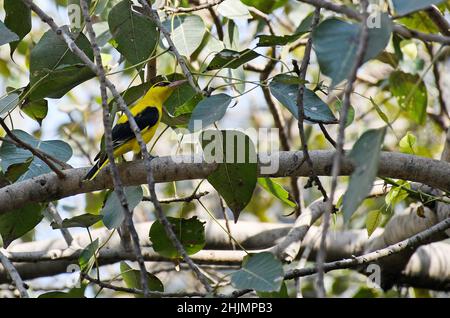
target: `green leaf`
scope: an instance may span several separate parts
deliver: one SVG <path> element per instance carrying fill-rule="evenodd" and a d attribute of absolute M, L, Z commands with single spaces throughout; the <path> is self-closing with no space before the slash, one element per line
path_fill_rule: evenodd
<path fill-rule="evenodd" d="M 228 108 L 228 105 L 232 102 L 232 97 L 226 94 L 220 93 L 222 94 L 213 95 L 206 98 L 199 102 L 195 108 L 192 114 L 189 122 L 188 129 L 192 132 L 197 131 L 206 127 L 221 119 L 225 114 Z M 195 129 L 196 121 L 201 121 L 200 129 Z"/>
<path fill-rule="evenodd" d="M 229 19 L 250 19 L 251 17 L 250 13 L 246 5 L 245 5 L 239 0 L 225 0 L 217 6 L 217 12 L 223 16 Z"/>
<path fill-rule="evenodd" d="M 347 121 L 346 119 L 345 127 L 348 127 L 354 120 L 355 116 L 355 112 L 354 108 L 350 105 L 349 106 L 347 116 Z M 341 100 L 337 100 L 335 104 L 336 111 L 337 110 L 340 114 L 342 107 L 342 102 Z"/>
<path fill-rule="evenodd" d="M 116 49 L 133 65 L 140 63 L 149 58 L 154 51 L 159 40 L 159 32 L 158 32 L 155 24 L 148 18 L 132 10 L 131 7 L 132 3 L 128 0 L 124 0 L 117 4 L 110 12 L 108 18 L 109 29 L 117 45 Z"/>
<path fill-rule="evenodd" d="M 272 94 L 281 104 L 287 108 L 296 119 L 298 119 L 298 109 L 297 105 L 298 85 L 294 83 L 299 80 L 298 78 L 286 75 L 276 75 L 269 85 L 270 90 Z M 322 101 L 314 92 L 306 88 L 304 89 L 304 112 L 307 121 L 313 123 L 333 124 L 338 122 L 333 114 L 327 104 Z"/>
<path fill-rule="evenodd" d="M 21 130 L 13 130 L 12 132 L 16 137 L 31 146 L 62 161 L 67 162 L 72 156 L 72 148 L 66 143 L 59 140 L 51 140 L 43 141 L 35 139 L 34 137 Z M 0 148 L 0 157 L 2 158 L 1 167 L 3 171 L 7 171 L 11 165 L 25 162 L 34 155 L 30 151 L 17 147 L 6 140 L 2 144 Z M 52 170 L 40 159 L 35 156 L 29 167 L 28 171 L 19 178 L 20 181 L 27 179 L 50 172 Z"/>
<path fill-rule="evenodd" d="M 16 182 L 27 170 L 28 172 L 29 167 L 33 160 L 33 158 L 29 157 L 25 162 L 21 163 L 13 164 L 8 167 L 8 169 L 5 174 L 6 179 L 8 179 L 11 183 Z"/>
<path fill-rule="evenodd" d="M 216 170 L 209 175 L 207 179 L 209 183 L 213 186 L 224 199 L 228 206 L 233 212 L 235 223 L 237 221 L 241 212 L 251 200 L 257 180 L 257 162 L 255 146 L 249 137 L 240 131 L 224 130 L 220 131 L 214 130 L 206 130 L 200 135 L 200 139 L 203 150 L 204 156 L 206 162 L 214 162 L 218 164 Z"/>
<path fill-rule="evenodd" d="M 15 93 L 11 93 L 11 94 L 5 96 L 0 99 L 0 115 L 6 114 L 7 113 L 11 111 L 16 107 L 19 102 L 19 95 Z"/>
<path fill-rule="evenodd" d="M 231 276 L 231 282 L 234 287 L 238 289 L 253 289 L 262 292 L 273 292 L 280 291 L 283 282 L 284 274 L 283 268 L 281 263 L 271 252 L 260 252 L 262 253 L 252 254 L 245 256 L 240 270 L 235 272 Z"/>
<path fill-rule="evenodd" d="M 39 100 L 46 97 L 55 98 L 59 98 L 63 96 L 74 87 L 96 76 L 84 63 L 80 58 L 70 51 L 65 42 L 58 37 L 54 31 L 48 30 L 30 52 L 30 89 L 32 90 L 28 98 L 30 101 Z M 93 61 L 93 52 L 89 41 L 83 33 L 78 33 L 74 41 L 80 49 Z M 69 33 L 68 27 L 64 25 L 63 29 Z"/>
<path fill-rule="evenodd" d="M 40 204 L 34 203 L 28 203 L 23 207 L 19 209 L 8 212 L 0 215 L 0 235 L 2 236 L 5 248 L 14 240 L 21 237 L 31 230 L 35 228 L 41 221 L 43 217 L 42 212 L 43 208 Z"/>
<path fill-rule="evenodd" d="M 31 11 L 22 1 L 12 0 L 4 0 L 4 9 L 6 14 L 5 19 L 5 23 L 6 27 L 12 31 L 18 36 L 19 40 L 10 43 L 10 55 L 12 56 L 19 43 L 31 30 L 32 24 L 31 15 Z"/>
<path fill-rule="evenodd" d="M 389 78 L 389 87 L 393 96 L 395 96 L 400 107 L 403 108 L 414 121 L 419 124 L 424 124 L 426 119 L 426 111 L 428 100 L 427 90 L 425 84 L 421 79 L 419 75 L 415 75 L 398 71 L 394 71 Z"/>
<path fill-rule="evenodd" d="M 78 259 L 78 263 L 82 272 L 89 272 L 93 265 L 95 261 L 95 257 L 94 256 L 97 251 L 99 247 L 99 239 L 97 238 L 92 242 L 85 248 L 83 250 L 80 254 L 79 258 Z"/>
<path fill-rule="evenodd" d="M 256 35 L 259 41 L 257 44 L 258 47 L 264 47 L 277 45 L 282 46 L 287 44 L 293 42 L 309 31 L 311 27 L 313 19 L 313 13 L 311 13 L 303 20 L 292 35 L 277 36 L 275 35 Z"/>
<path fill-rule="evenodd" d="M 279 291 L 273 292 L 263 292 L 257 291 L 256 294 L 261 298 L 289 298 L 288 291 L 285 282 L 283 282 Z"/>
<path fill-rule="evenodd" d="M 426 8 L 431 5 L 436 4 L 443 2 L 443 0 L 392 0 L 392 3 L 394 8 L 397 15 L 405 15 L 412 12 Z"/>
<path fill-rule="evenodd" d="M 169 30 L 171 34 L 171 38 L 175 46 L 178 50 L 181 55 L 188 57 L 199 47 L 202 41 L 205 30 L 205 26 L 203 21 L 201 17 L 197 15 L 175 15 L 172 19 L 164 21 L 164 26 Z"/>
<path fill-rule="evenodd" d="M 48 104 L 47 100 L 43 99 L 40 100 L 32 101 L 23 105 L 22 104 L 21 110 L 27 115 L 31 118 L 37 121 L 40 125 L 42 124 L 42 120 L 47 116 L 48 110 Z"/>
<path fill-rule="evenodd" d="M 400 151 L 404 153 L 413 154 L 415 154 L 414 147 L 417 139 L 409 130 L 406 135 L 401 139 L 399 143 Z"/>
<path fill-rule="evenodd" d="M 0 46 L 4 45 L 5 44 L 17 41 L 19 41 L 19 36 L 7 28 L 4 23 L 0 21 Z"/>
<path fill-rule="evenodd" d="M 173 231 L 188 255 L 194 254 L 200 251 L 205 245 L 205 235 L 204 222 L 199 221 L 196 216 L 189 219 L 168 217 L 167 218 L 172 226 Z M 150 228 L 149 236 L 153 249 L 162 256 L 170 258 L 180 258 L 181 256 L 166 233 L 164 227 L 160 221 L 155 221 Z"/>
<path fill-rule="evenodd" d="M 132 269 L 127 263 L 122 261 L 120 264 L 121 277 L 122 276 L 125 283 L 128 288 L 132 288 L 142 290 L 141 277 L 140 271 Z M 147 284 L 150 291 L 164 292 L 164 285 L 156 276 L 152 274 L 147 272 Z"/>
<path fill-rule="evenodd" d="M 115 191 L 111 191 L 107 197 L 104 205 L 100 213 L 103 217 L 103 222 L 105 226 L 109 229 L 115 229 L 119 227 L 123 222 L 125 217 L 123 213 L 121 204 L 119 200 Z M 142 201 L 143 195 L 142 186 L 131 186 L 126 188 L 125 186 L 124 191 L 130 211 L 131 211 Z"/>
<path fill-rule="evenodd" d="M 380 118 L 389 126 L 390 126 L 390 122 L 388 117 L 387 116 L 381 109 L 378 105 L 373 99 L 371 96 L 370 99 L 372 105 L 375 109 Z"/>
<path fill-rule="evenodd" d="M 85 298 L 84 294 L 86 286 L 84 286 L 80 288 L 73 288 L 69 290 L 71 291 L 66 292 L 56 291 L 44 293 L 38 296 L 38 298 Z"/>
<path fill-rule="evenodd" d="M 381 148 L 386 130 L 386 128 L 384 127 L 380 129 L 367 130 L 357 141 L 353 147 L 348 157 L 351 159 L 354 165 L 354 170 L 350 178 L 348 187 L 343 199 L 342 209 L 344 214 L 344 220 L 347 224 L 353 214 L 369 193 L 372 187 L 378 171 L 378 166 Z"/>
<path fill-rule="evenodd" d="M 381 224 L 382 218 L 382 212 L 379 210 L 373 210 L 369 212 L 368 213 L 366 219 L 366 228 L 368 235 L 369 238 L 380 224 Z"/>
<path fill-rule="evenodd" d="M 88 213 L 73 217 L 69 219 L 64 219 L 60 225 L 54 222 L 51 223 L 52 228 L 55 229 L 65 228 L 80 227 L 86 228 L 89 227 L 102 220 L 103 216 L 101 215 L 89 214 L 91 213 Z"/>
<path fill-rule="evenodd" d="M 427 13 L 423 12 L 417 12 L 410 15 L 404 17 L 398 20 L 400 23 L 411 29 L 427 33 L 439 33 L 440 31 L 439 29 L 433 21 L 428 15 Z"/>
<path fill-rule="evenodd" d="M 359 41 L 360 23 L 349 23 L 336 18 L 329 18 L 318 25 L 312 32 L 313 43 L 320 67 L 321 72 L 328 76 L 332 79 L 332 86 L 334 87 L 348 77 L 351 70 L 354 65 Z M 367 48 L 364 58 L 364 62 L 374 58 L 385 48 L 389 41 L 392 29 L 392 22 L 387 14 L 383 13 L 380 18 L 381 23 L 380 27 L 373 28 L 369 28 L 369 36 Z"/>
<path fill-rule="evenodd" d="M 260 54 L 250 49 L 246 49 L 240 52 L 238 52 L 233 50 L 225 49 L 220 52 L 216 54 L 209 64 L 206 70 L 215 70 L 223 68 L 228 68 L 235 69 L 244 64 L 260 56 Z"/>
<path fill-rule="evenodd" d="M 402 180 L 398 180 L 397 182 L 398 186 L 393 186 L 385 197 L 385 203 L 386 203 L 388 207 L 393 207 L 399 203 L 407 198 L 409 194 L 407 190 L 404 189 L 411 189 L 411 185 L 406 181 Z"/>
<path fill-rule="evenodd" d="M 275 197 L 279 199 L 282 202 L 293 208 L 297 206 L 297 204 L 290 199 L 290 195 L 288 191 L 284 189 L 281 185 L 277 183 L 270 178 L 258 178 L 257 181 L 260 186 Z"/>
<path fill-rule="evenodd" d="M 276 9 L 281 7 L 285 5 L 288 1 L 289 0 L 241 0 L 241 2 L 249 6 L 252 6 L 265 13 L 270 13 Z"/>

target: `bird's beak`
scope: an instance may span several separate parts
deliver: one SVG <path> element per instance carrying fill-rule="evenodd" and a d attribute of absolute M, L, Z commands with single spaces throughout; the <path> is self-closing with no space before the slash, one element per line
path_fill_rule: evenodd
<path fill-rule="evenodd" d="M 179 86 L 187 82 L 187 81 L 188 80 L 185 79 L 181 80 L 175 81 L 169 84 L 168 87 L 174 88 Z"/>

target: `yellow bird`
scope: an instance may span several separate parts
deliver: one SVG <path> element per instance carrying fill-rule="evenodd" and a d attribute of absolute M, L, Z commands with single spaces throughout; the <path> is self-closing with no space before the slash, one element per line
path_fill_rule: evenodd
<path fill-rule="evenodd" d="M 161 120 L 163 104 L 176 88 L 186 82 L 186 80 L 179 80 L 174 82 L 162 81 L 153 85 L 142 99 L 133 107 L 130 110 L 141 132 L 144 142 L 148 143 L 153 137 Z M 133 150 L 136 154 L 140 152 L 140 147 L 130 126 L 127 116 L 123 114 L 114 126 L 112 130 L 113 153 L 115 158 L 120 156 Z M 97 175 L 109 162 L 105 151 L 100 151 L 95 158 L 96 163 L 89 171 L 84 178 L 84 180 L 93 180 Z"/>

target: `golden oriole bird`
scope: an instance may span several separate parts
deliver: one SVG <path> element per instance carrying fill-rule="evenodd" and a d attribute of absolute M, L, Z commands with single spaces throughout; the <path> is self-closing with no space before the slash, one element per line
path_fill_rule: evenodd
<path fill-rule="evenodd" d="M 141 132 L 144 142 L 148 143 L 153 137 L 161 120 L 163 104 L 176 88 L 186 82 L 186 80 L 180 80 L 172 82 L 164 81 L 154 84 L 145 95 L 142 99 L 137 102 L 130 110 Z M 119 118 L 117 122 L 112 129 L 112 133 L 113 153 L 114 157 L 118 157 L 133 150 L 136 154 L 140 152 L 140 148 L 135 136 L 130 126 L 127 115 L 123 114 Z M 100 151 L 94 159 L 96 162 L 86 175 L 83 180 L 93 180 L 97 175 L 109 162 L 106 151 Z"/>

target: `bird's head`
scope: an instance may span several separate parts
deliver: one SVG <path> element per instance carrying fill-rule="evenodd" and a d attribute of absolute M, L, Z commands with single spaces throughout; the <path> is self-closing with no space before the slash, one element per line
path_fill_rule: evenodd
<path fill-rule="evenodd" d="M 147 93 L 145 97 L 146 98 L 157 99 L 162 103 L 164 103 L 173 92 L 176 88 L 187 82 L 187 80 L 182 79 L 184 80 L 171 81 L 173 82 L 167 81 L 161 81 L 157 83 L 154 84 Z"/>

